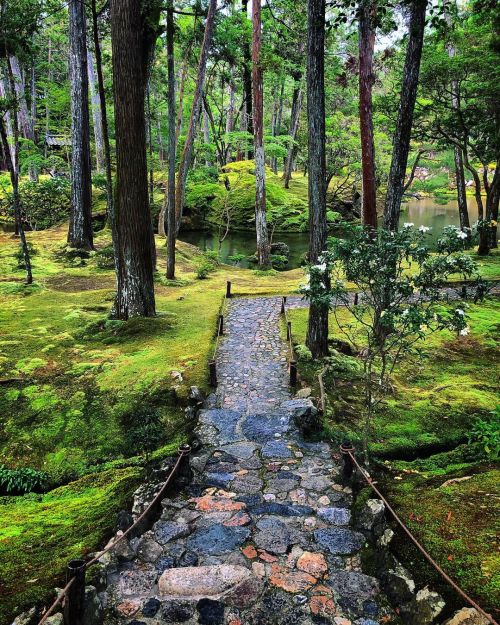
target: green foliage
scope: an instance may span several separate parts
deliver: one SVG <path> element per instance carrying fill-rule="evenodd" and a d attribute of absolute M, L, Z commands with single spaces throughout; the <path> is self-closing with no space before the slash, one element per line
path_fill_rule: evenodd
<path fill-rule="evenodd" d="M 47 480 L 48 476 L 45 472 L 30 468 L 8 469 L 4 465 L 0 465 L 0 495 L 22 495 L 26 493 L 39 491 L 44 489 L 47 484 Z"/>
<path fill-rule="evenodd" d="M 20 186 L 20 197 L 23 216 L 27 223 L 35 230 L 50 228 L 68 217 L 70 206 L 70 183 L 69 179 L 61 177 L 42 179 L 38 182 L 25 181 Z M 6 196 L 0 198 L 0 213 L 12 216 L 12 196 L 9 192 Z"/>
<path fill-rule="evenodd" d="M 18 269 L 24 269 L 25 265 L 23 250 L 20 244 L 17 250 L 14 255 L 17 265 Z M 38 254 L 38 251 L 31 242 L 27 241 L 27 245 L 30 258 L 31 259 Z"/>
<path fill-rule="evenodd" d="M 477 419 L 468 439 L 472 442 L 477 442 L 482 445 L 487 455 L 493 460 L 498 460 L 500 453 L 500 404 L 491 413 L 491 417 L 489 420 Z"/>
<path fill-rule="evenodd" d="M 114 269 L 115 265 L 114 254 L 114 249 L 112 245 L 109 245 L 97 251 L 95 256 L 96 262 L 96 266 L 100 269 Z"/>
<path fill-rule="evenodd" d="M 310 362 L 313 360 L 312 355 L 310 350 L 306 345 L 302 344 L 299 344 L 294 347 L 294 350 L 299 360 L 303 362 Z"/>
<path fill-rule="evenodd" d="M 138 406 L 128 413 L 122 416 L 122 422 L 126 435 L 126 442 L 129 454 L 145 454 L 147 462 L 151 453 L 161 445 L 164 440 L 165 432 L 159 411 L 151 406 Z"/>
<path fill-rule="evenodd" d="M 209 274 L 214 272 L 217 267 L 217 262 L 218 257 L 217 252 L 213 251 L 207 251 L 194 258 L 194 269 L 197 279 L 202 280 L 208 278 Z"/>

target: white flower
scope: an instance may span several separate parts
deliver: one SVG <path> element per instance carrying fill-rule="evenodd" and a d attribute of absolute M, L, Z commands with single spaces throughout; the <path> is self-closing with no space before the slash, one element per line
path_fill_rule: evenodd
<path fill-rule="evenodd" d="M 456 309 L 456 313 L 459 315 L 464 316 L 465 313 L 464 312 L 462 309 Z"/>
<path fill-rule="evenodd" d="M 373 280 L 372 278 L 369 282 L 370 284 L 374 284 L 375 282 L 374 278 Z"/>
<path fill-rule="evenodd" d="M 468 237 L 467 233 L 466 233 L 462 231 L 457 231 L 457 237 L 462 240 L 467 238 Z"/>
<path fill-rule="evenodd" d="M 470 332 L 470 330 L 468 326 L 467 326 L 460 330 L 460 335 L 463 336 L 467 336 Z"/>
<path fill-rule="evenodd" d="M 409 313 L 409 309 L 405 309 L 402 313 L 402 316 L 406 317 Z"/>
<path fill-rule="evenodd" d="M 305 284 L 300 286 L 301 290 L 305 291 L 309 291 L 310 290 L 310 286 L 309 284 Z"/>
<path fill-rule="evenodd" d="M 414 223 L 410 222 L 406 222 L 408 223 L 404 223 L 404 228 L 412 228 L 414 225 Z"/>
<path fill-rule="evenodd" d="M 419 228 L 419 231 L 423 233 L 425 233 L 431 230 L 431 228 L 423 225 L 422 224 Z"/>
<path fill-rule="evenodd" d="M 323 264 L 315 265 L 311 268 L 321 272 L 325 272 L 327 268 L 326 263 L 321 263 Z"/>

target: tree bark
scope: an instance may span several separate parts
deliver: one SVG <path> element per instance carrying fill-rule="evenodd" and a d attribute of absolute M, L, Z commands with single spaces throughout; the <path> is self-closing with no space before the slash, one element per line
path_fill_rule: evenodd
<path fill-rule="evenodd" d="M 184 59 L 183 63 L 179 83 L 180 81 L 179 92 L 179 102 L 175 133 L 176 143 L 177 145 L 182 130 L 184 97 L 185 87 L 187 81 L 187 77 L 189 64 L 189 49 Z"/>
<path fill-rule="evenodd" d="M 245 110 L 245 124 L 244 128 L 248 133 L 252 135 L 254 134 L 253 106 L 253 99 L 252 88 L 253 84 L 252 71 L 252 55 L 251 46 L 243 38 L 242 42 L 243 48 L 243 63 L 242 74 L 243 88 L 245 103 L 244 112 Z M 247 18 L 248 14 L 248 0 L 242 0 L 241 5 L 244 18 Z M 252 150 L 248 150 L 247 158 L 251 160 L 254 156 Z"/>
<path fill-rule="evenodd" d="M 231 66 L 230 71 L 230 75 L 228 85 L 229 102 L 227 110 L 226 123 L 225 131 L 227 135 L 234 131 L 235 123 L 235 101 L 236 95 L 234 79 L 234 67 Z M 231 143 L 228 141 L 225 152 L 225 163 L 231 162 Z"/>
<path fill-rule="evenodd" d="M 166 204 L 167 206 L 167 264 L 166 277 L 173 280 L 175 276 L 175 255 L 176 233 L 175 194 L 176 144 L 177 146 L 175 127 L 176 129 L 175 102 L 175 70 L 174 47 L 174 29 L 173 0 L 169 0 L 167 11 L 167 56 L 168 90 L 167 96 L 168 112 L 168 180 Z"/>
<path fill-rule="evenodd" d="M 194 142 L 199 122 L 208 53 L 212 42 L 217 1 L 215 0 L 210 0 L 209 5 L 205 28 L 204 37 L 201 48 L 198 66 L 198 72 L 192 106 L 189 126 L 183 151 L 180 159 L 179 168 L 176 185 L 175 210 L 176 218 L 176 230 L 178 235 L 181 223 L 187 177 L 191 161 Z"/>
<path fill-rule="evenodd" d="M 203 105 L 203 129 L 204 143 L 206 147 L 210 146 L 210 130 L 209 119 L 206 107 Z M 213 163 L 208 157 L 205 160 L 205 167 L 212 167 Z"/>
<path fill-rule="evenodd" d="M 91 97 L 94 135 L 95 142 L 96 164 L 96 168 L 98 172 L 103 172 L 105 168 L 104 146 L 102 124 L 102 116 L 100 102 L 99 92 L 97 84 L 92 53 L 89 49 L 87 52 L 87 61 L 89 85 Z"/>
<path fill-rule="evenodd" d="M 309 0 L 308 7 L 307 80 L 308 153 L 308 163 L 309 173 L 308 184 L 309 206 L 309 262 L 315 265 L 326 246 L 327 231 L 326 210 L 326 157 L 324 59 L 325 29 L 325 0 Z M 314 358 L 325 357 L 328 353 L 328 308 L 311 302 L 309 312 L 306 342 Z"/>
<path fill-rule="evenodd" d="M 31 262 L 28 246 L 22 221 L 19 191 L 19 160 L 18 156 L 19 148 L 19 130 L 17 112 L 15 109 L 12 118 L 13 145 L 9 146 L 6 128 L 4 120 L 0 115 L 0 137 L 5 159 L 10 176 L 13 196 L 13 207 L 17 234 L 19 235 L 26 273 L 26 284 L 32 284 L 33 280 Z M 15 81 L 9 58 L 8 65 L 8 70 L 11 94 L 15 93 Z M 16 98 L 16 109 L 18 103 Z"/>
<path fill-rule="evenodd" d="M 376 188 L 375 156 L 373 121 L 372 88 L 374 83 L 373 60 L 376 30 L 375 22 L 376 16 L 376 0 L 362 0 L 359 13 L 359 107 L 362 160 L 362 222 L 364 226 L 374 229 L 377 227 Z"/>
<path fill-rule="evenodd" d="M 478 250 L 478 255 L 488 255 L 493 247 L 497 247 L 497 226 L 500 195 L 500 164 L 497 160 L 497 162 L 493 178 L 487 189 L 485 212 L 485 220 L 486 222 L 480 230 L 480 240 Z"/>
<path fill-rule="evenodd" d="M 98 16 L 96 4 L 96 0 L 92 0 L 93 39 L 96 63 L 97 80 L 100 105 L 102 132 L 106 178 L 107 211 L 108 219 L 113 231 L 114 228 L 114 215 L 113 192 L 111 153 L 109 138 L 109 134 L 103 73 L 102 66 L 102 57 L 99 33 L 98 24 Z"/>
<path fill-rule="evenodd" d="M 69 245 L 74 248 L 88 250 L 93 249 L 92 217 L 91 212 L 91 176 L 89 112 L 85 6 L 80 0 L 69 0 L 69 40 L 70 44 L 69 65 L 71 100 L 72 134 L 71 185 L 71 207 L 68 240 Z"/>
<path fill-rule="evenodd" d="M 256 223 L 257 259 L 259 268 L 264 269 L 270 267 L 270 250 L 267 227 L 266 211 L 265 166 L 265 158 L 263 142 L 263 75 L 260 61 L 262 38 L 261 11 L 261 0 L 253 0 L 252 7 L 252 23 L 253 27 L 252 46 L 252 71 L 254 138 L 256 193 L 255 209 Z"/>
<path fill-rule="evenodd" d="M 12 138 L 13 140 L 14 132 L 13 134 L 12 118 L 9 110 L 7 110 L 4 115 L 5 129 L 6 134 L 8 141 L 10 156 L 14 165 L 16 164 L 15 161 L 14 149 L 11 143 Z M 0 79 L 0 98 L 6 98 L 9 90 L 7 88 L 6 82 L 2 79 Z"/>
<path fill-rule="evenodd" d="M 155 316 L 155 305 L 153 274 L 154 242 L 148 197 L 148 179 L 146 149 L 145 99 L 151 55 L 157 37 L 160 6 L 150 2 L 148 13 L 141 11 L 141 4 L 135 0 L 111 0 L 111 27 L 116 139 L 116 160 L 117 164 L 115 209 L 116 231 L 115 247 L 117 282 L 117 295 L 113 313 L 116 318 L 125 319 L 135 316 Z"/>
<path fill-rule="evenodd" d="M 384 227 L 391 230 L 396 231 L 398 227 L 408 155 L 409 151 L 414 110 L 417 92 L 423 43 L 427 0 L 412 0 L 410 11 L 409 35 L 404 68 L 402 89 L 395 132 L 393 140 L 393 149 L 384 214 Z"/>
<path fill-rule="evenodd" d="M 288 189 L 290 180 L 292 176 L 293 163 L 297 152 L 297 147 L 295 143 L 299 125 L 302 100 L 302 89 L 301 84 L 302 76 L 302 72 L 295 74 L 295 84 L 292 101 L 290 128 L 289 132 L 291 139 L 285 163 L 283 176 L 284 184 L 284 188 Z"/>

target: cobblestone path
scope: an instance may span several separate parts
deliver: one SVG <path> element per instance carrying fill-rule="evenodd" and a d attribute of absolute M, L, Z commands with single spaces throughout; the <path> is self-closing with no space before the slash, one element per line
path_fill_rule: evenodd
<path fill-rule="evenodd" d="M 311 400 L 292 398 L 287 383 L 286 344 L 281 340 L 278 326 L 280 302 L 279 298 L 232 299 L 226 321 L 226 333 L 219 346 L 217 359 L 219 387 L 199 414 L 198 437 L 204 446 L 190 461 L 195 477 L 185 492 L 162 501 L 163 513 L 150 531 L 122 546 L 107 564 L 108 572 L 106 623 L 216 625 L 374 625 L 386 621 L 390 612 L 380 594 L 377 580 L 362 573 L 359 552 L 365 543 L 365 535 L 351 523 L 352 493 L 340 483 L 338 461 L 327 444 L 305 442 L 296 424 L 315 416 Z"/>

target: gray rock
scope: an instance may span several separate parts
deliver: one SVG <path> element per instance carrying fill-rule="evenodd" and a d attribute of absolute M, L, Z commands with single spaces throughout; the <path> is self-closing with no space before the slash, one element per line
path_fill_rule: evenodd
<path fill-rule="evenodd" d="M 83 619 L 83 625 L 99 625 L 103 620 L 104 610 L 96 589 L 94 586 L 86 586 L 85 589 L 84 612 Z"/>
<path fill-rule="evenodd" d="M 188 394 L 189 399 L 195 403 L 203 403 L 204 401 L 204 396 L 203 394 L 197 386 L 191 386 L 189 392 L 189 396 Z"/>
<path fill-rule="evenodd" d="M 489 621 L 483 616 L 474 608 L 463 608 L 458 611 L 449 619 L 445 621 L 444 625 L 488 625 Z"/>
<path fill-rule="evenodd" d="M 360 550 L 363 546 L 365 542 L 365 537 L 360 533 L 344 528 L 333 527 L 314 531 L 314 538 L 321 548 L 333 555 L 347 555 L 352 554 Z"/>
<path fill-rule="evenodd" d="M 267 503 L 263 503 L 248 507 L 250 512 L 255 515 L 275 515 L 289 517 L 298 517 L 310 515 L 313 513 L 313 509 L 309 506 L 301 505 L 293 505 L 271 502 Z"/>
<path fill-rule="evenodd" d="M 58 613 L 46 619 L 46 623 L 49 625 L 63 625 L 64 621 L 64 619 L 62 613 Z"/>
<path fill-rule="evenodd" d="M 250 458 L 254 453 L 258 446 L 254 443 L 249 441 L 242 441 L 236 443 L 228 444 L 218 448 L 218 449 L 236 457 L 239 460 L 246 460 Z"/>
<path fill-rule="evenodd" d="M 201 554 L 218 555 L 232 552 L 246 540 L 250 534 L 250 530 L 243 527 L 228 527 L 219 524 L 215 524 L 207 528 L 199 528 L 188 539 L 187 544 L 189 549 Z"/>
<path fill-rule="evenodd" d="M 187 621 L 194 615 L 195 609 L 195 603 L 187 601 L 172 600 L 163 604 L 161 613 L 164 623 L 182 623 Z"/>
<path fill-rule="evenodd" d="M 342 597 L 363 601 L 375 597 L 379 592 L 378 582 L 375 578 L 353 571 L 338 571 L 331 574 L 328 584 L 333 588 L 336 593 Z"/>
<path fill-rule="evenodd" d="M 301 389 L 296 393 L 296 398 L 299 399 L 305 399 L 310 397 L 312 393 L 312 389 L 310 387 L 306 387 Z"/>
<path fill-rule="evenodd" d="M 285 523 L 273 518 L 265 517 L 260 520 L 256 524 L 258 531 L 254 536 L 254 541 L 257 546 L 269 552 L 279 554 L 287 552 L 288 547 L 292 542 L 292 536 L 289 529 Z"/>
<path fill-rule="evenodd" d="M 247 416 L 241 427 L 244 435 L 249 440 L 264 444 L 268 441 L 274 439 L 276 434 L 282 435 L 286 433 L 290 430 L 289 416 L 281 418 L 277 415 L 256 414 Z"/>
<path fill-rule="evenodd" d="M 407 625 L 430 625 L 441 613 L 445 606 L 445 602 L 440 595 L 426 588 L 418 592 L 416 596 L 410 601 L 401 607 L 401 613 Z"/>
<path fill-rule="evenodd" d="M 201 410 L 198 416 L 201 424 L 215 427 L 218 432 L 218 437 L 219 444 L 223 444 L 235 442 L 241 440 L 241 435 L 237 433 L 236 428 L 241 417 L 241 414 L 232 410 L 217 408 L 219 409 Z"/>
<path fill-rule="evenodd" d="M 385 507 L 384 503 L 379 499 L 368 499 L 356 517 L 355 524 L 356 528 L 367 531 L 373 532 L 378 536 L 382 535 L 385 528 L 383 527 L 384 523 Z"/>
<path fill-rule="evenodd" d="M 282 403 L 280 407 L 285 409 L 291 413 L 294 422 L 298 429 L 305 434 L 308 434 L 318 429 L 320 425 L 319 416 L 318 412 L 312 401 L 308 398 L 297 398 Z"/>
<path fill-rule="evenodd" d="M 12 625 L 34 625 L 38 620 L 36 617 L 36 610 L 34 607 L 27 611 L 22 613 L 15 618 Z"/>
<path fill-rule="evenodd" d="M 346 508 L 330 507 L 318 508 L 317 514 L 320 518 L 326 522 L 333 525 L 348 525 L 350 521 L 351 515 L 350 511 Z"/>
<path fill-rule="evenodd" d="M 292 457 L 292 452 L 283 440 L 271 440 L 266 443 L 262 448 L 262 456 L 266 458 L 288 458 Z"/>
<path fill-rule="evenodd" d="M 135 556 L 135 551 L 132 546 L 127 539 L 126 537 L 116 544 L 116 546 L 112 550 L 119 562 L 125 562 L 132 561 Z M 123 533 L 121 532 L 117 533 L 117 537 Z M 113 540 L 117 539 L 115 537 Z"/>
<path fill-rule="evenodd" d="M 118 592 L 125 597 L 136 596 L 146 596 L 150 595 L 158 576 L 157 570 L 153 568 L 145 568 L 142 570 L 126 570 L 121 572 L 118 583 Z"/>
<path fill-rule="evenodd" d="M 401 564 L 397 563 L 396 566 L 385 572 L 381 575 L 380 579 L 383 589 L 391 601 L 398 606 L 411 600 L 415 591 L 415 583 L 411 577 L 410 574 Z"/>
<path fill-rule="evenodd" d="M 261 479 L 255 474 L 250 473 L 245 475 L 238 477 L 233 481 L 231 485 L 231 489 L 235 492 L 239 493 L 252 494 L 260 492 L 262 488 L 263 483 Z"/>
<path fill-rule="evenodd" d="M 142 538 L 137 548 L 137 556 L 141 561 L 146 562 L 152 563 L 156 561 L 162 554 L 162 548 L 159 543 L 149 538 Z"/>
<path fill-rule="evenodd" d="M 133 524 L 133 518 L 129 511 L 122 510 L 118 513 L 117 517 L 116 530 L 125 531 Z"/>
<path fill-rule="evenodd" d="M 188 536 L 190 533 L 190 527 L 186 524 L 182 524 L 171 521 L 160 520 L 154 524 L 153 529 L 156 540 L 160 545 L 164 545 L 169 542 L 178 538 Z"/>

